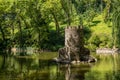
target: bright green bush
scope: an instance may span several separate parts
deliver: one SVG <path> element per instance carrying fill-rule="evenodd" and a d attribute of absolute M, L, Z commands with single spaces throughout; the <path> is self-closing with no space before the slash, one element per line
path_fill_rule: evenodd
<path fill-rule="evenodd" d="M 96 34 L 98 35 L 95 34 L 93 35 L 92 35 L 88 41 L 87 45 L 87 47 L 88 45 L 91 50 L 95 49 L 94 50 L 98 47 L 99 48 L 109 47 L 110 49 L 112 46 L 112 37 L 110 35 L 106 34 Z"/>

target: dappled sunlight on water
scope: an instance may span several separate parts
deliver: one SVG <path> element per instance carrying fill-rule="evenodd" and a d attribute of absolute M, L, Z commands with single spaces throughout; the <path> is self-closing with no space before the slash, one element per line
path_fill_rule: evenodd
<path fill-rule="evenodd" d="M 69 64 L 60 64 L 56 63 L 51 60 L 50 61 L 50 56 L 52 56 L 52 53 L 46 54 L 45 55 L 43 53 L 41 57 L 44 55 L 45 58 L 46 59 L 40 58 L 28 58 L 12 57 L 8 57 L 0 56 L 0 80 L 120 80 L 120 76 L 119 78 L 120 72 L 120 55 L 110 55 L 106 56 L 104 55 L 100 55 L 99 58 L 98 62 L 94 63 L 83 63 L 71 65 Z M 49 59 L 47 59 L 47 57 L 49 54 Z"/>

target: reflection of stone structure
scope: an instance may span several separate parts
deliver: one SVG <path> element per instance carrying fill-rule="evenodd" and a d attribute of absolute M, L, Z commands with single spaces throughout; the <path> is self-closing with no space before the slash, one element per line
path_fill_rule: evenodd
<path fill-rule="evenodd" d="M 83 32 L 83 28 L 81 27 L 67 27 L 65 30 L 65 47 L 64 48 L 60 48 L 58 52 L 59 52 L 59 56 L 56 60 L 56 61 L 61 62 L 72 62 L 73 61 L 78 62 L 83 61 L 87 61 L 92 62 L 90 61 L 95 61 L 95 58 L 94 60 L 91 56 L 90 58 L 90 53 L 89 49 L 85 48 L 84 45 Z"/>
<path fill-rule="evenodd" d="M 82 64 L 78 66 L 74 66 L 76 65 L 72 66 L 69 64 L 65 64 L 63 65 L 58 65 L 58 74 L 56 74 L 60 76 L 57 77 L 57 80 L 59 80 L 60 79 L 61 80 L 60 78 L 62 76 L 64 76 L 64 79 L 61 79 L 64 80 L 87 80 L 85 79 L 85 75 L 88 71 L 89 73 L 89 69 L 90 70 L 92 65 L 90 64 L 84 64 L 86 65 Z M 62 75 L 59 74 L 62 73 Z"/>

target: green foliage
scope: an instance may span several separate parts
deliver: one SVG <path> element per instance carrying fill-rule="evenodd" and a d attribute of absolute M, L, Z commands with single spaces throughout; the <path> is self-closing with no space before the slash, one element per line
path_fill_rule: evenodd
<path fill-rule="evenodd" d="M 112 36 L 106 35 L 108 34 L 104 34 L 100 33 L 102 34 L 99 34 L 95 35 L 97 34 L 92 35 L 88 41 L 89 45 L 87 46 L 93 51 L 97 48 L 106 48 L 104 47 L 112 48 L 113 45 L 111 39 L 112 41 Z"/>
<path fill-rule="evenodd" d="M 84 33 L 85 37 L 84 38 L 86 43 L 84 44 L 89 47 L 90 47 L 90 49 L 94 50 L 98 47 L 112 47 L 114 43 L 114 45 L 119 48 L 120 42 L 120 30 L 119 26 L 120 18 L 119 0 L 101 0 L 103 1 L 97 0 L 16 0 L 4 0 L 6 1 L 1 0 L 0 3 L 0 42 L 1 46 L 0 49 L 4 49 L 9 47 L 13 47 L 15 45 L 20 47 L 24 47 L 28 46 L 37 47 L 37 48 L 47 50 L 56 51 L 61 47 L 64 45 L 64 33 L 63 29 L 68 25 L 81 25 L 85 26 L 84 29 Z M 110 41 L 112 40 L 111 33 L 113 29 L 113 34 L 112 32 L 113 38 L 113 43 Z M 111 29 L 111 23 L 113 23 L 113 27 Z M 112 17 L 112 22 L 111 20 Z"/>
<path fill-rule="evenodd" d="M 95 15 L 94 6 L 93 6 L 95 2 L 95 0 L 84 0 L 86 1 L 82 0 L 82 1 L 77 0 L 73 0 L 72 2 L 74 5 L 76 12 L 79 17 L 78 16 L 79 20 L 79 25 L 83 25 L 84 20 L 87 20 L 88 24 L 92 21 Z"/>

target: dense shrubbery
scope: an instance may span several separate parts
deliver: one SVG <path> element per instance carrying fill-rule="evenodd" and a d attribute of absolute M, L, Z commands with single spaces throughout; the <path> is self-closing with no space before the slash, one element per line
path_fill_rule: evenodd
<path fill-rule="evenodd" d="M 96 50 L 96 48 L 106 48 L 104 47 L 108 48 L 112 48 L 113 44 L 112 41 L 112 37 L 110 35 L 102 34 L 97 34 L 99 35 L 95 34 L 93 35 L 92 35 L 88 41 L 88 45 L 89 43 L 88 47 L 92 50 Z"/>
<path fill-rule="evenodd" d="M 51 30 L 48 35 L 48 39 L 47 40 L 43 40 L 41 43 L 43 44 L 40 45 L 43 50 L 47 50 L 56 51 L 60 48 L 64 46 L 64 34 L 56 34 L 58 33 L 54 30 Z M 58 37 L 58 35 L 59 35 L 59 36 Z"/>

